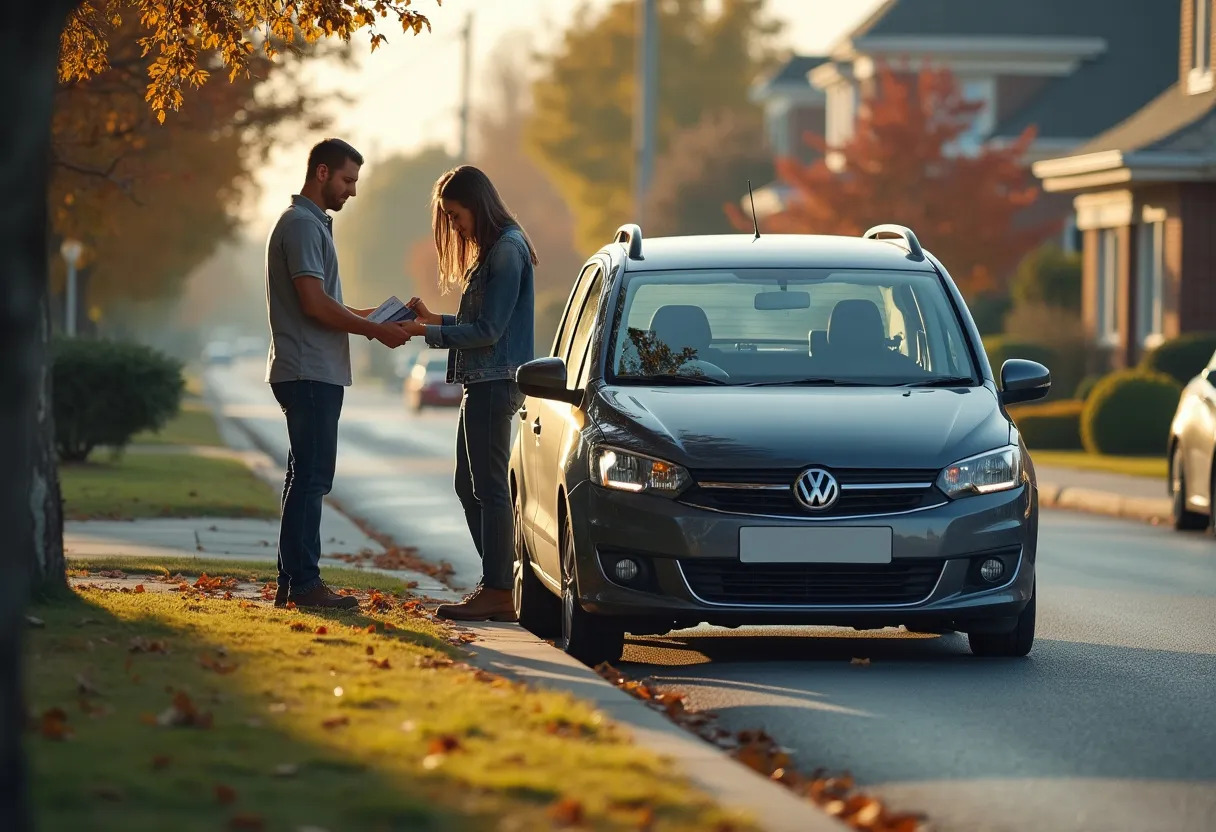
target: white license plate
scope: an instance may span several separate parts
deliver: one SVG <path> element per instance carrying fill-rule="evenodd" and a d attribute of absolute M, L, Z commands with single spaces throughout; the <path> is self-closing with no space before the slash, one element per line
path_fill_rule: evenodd
<path fill-rule="evenodd" d="M 744 527 L 740 529 L 739 554 L 742 563 L 823 563 L 886 564 L 892 562 L 892 530 L 888 527 Z"/>

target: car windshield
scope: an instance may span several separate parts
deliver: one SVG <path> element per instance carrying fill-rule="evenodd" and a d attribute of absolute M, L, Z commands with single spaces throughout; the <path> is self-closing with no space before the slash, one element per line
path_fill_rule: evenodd
<path fill-rule="evenodd" d="M 819 269 L 734 269 L 628 273 L 613 319 L 608 376 L 613 383 L 684 384 L 685 380 L 666 382 L 673 376 L 700 377 L 715 385 L 836 385 L 893 386 L 974 385 L 979 383 L 959 319 L 936 273 L 922 271 Z"/>

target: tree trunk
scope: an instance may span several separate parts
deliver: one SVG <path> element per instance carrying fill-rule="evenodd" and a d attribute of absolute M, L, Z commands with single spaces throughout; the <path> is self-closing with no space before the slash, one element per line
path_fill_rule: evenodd
<path fill-rule="evenodd" d="M 0 357 L 0 469 L 0 529 L 6 537 L 0 547 L 0 829 L 21 832 L 31 828 L 27 772 L 21 737 L 26 720 L 23 698 L 22 647 L 25 611 L 31 579 L 51 563 L 38 546 L 55 533 L 53 524 L 31 522 L 32 496 L 37 489 L 53 490 L 42 471 L 35 472 L 35 460 L 41 456 L 38 430 L 47 424 L 38 406 L 46 407 L 46 347 L 42 334 L 46 319 L 42 300 L 47 290 L 47 192 L 49 180 L 50 124 L 60 32 L 68 10 L 75 4 L 69 0 L 44 0 L 7 6 L 0 30 L 0 77 L 6 78 L 7 124 L 0 132 L 0 192 L 8 195 L 0 204 Z M 50 498 L 44 490 L 38 502 Z"/>
<path fill-rule="evenodd" d="M 50 319 L 50 295 L 48 283 L 44 278 L 39 284 L 37 340 L 44 349 L 38 367 L 33 403 L 33 436 L 31 442 L 31 485 L 28 495 L 28 521 L 32 530 L 32 548 L 31 581 L 35 592 L 52 591 L 66 587 L 63 533 L 63 513 L 55 444 L 52 398 L 52 371 L 48 344 L 52 330 Z"/>

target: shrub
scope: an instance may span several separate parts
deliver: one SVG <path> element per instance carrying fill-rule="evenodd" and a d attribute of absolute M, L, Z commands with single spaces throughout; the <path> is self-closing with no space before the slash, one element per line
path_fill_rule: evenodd
<path fill-rule="evenodd" d="M 994 376 L 999 384 L 1001 367 L 1006 360 L 1017 358 L 1038 362 L 1053 370 L 1053 387 L 1054 385 L 1054 374 L 1055 352 L 1050 348 L 1040 344 L 1014 340 L 1003 336 L 993 336 L 982 339 Z"/>
<path fill-rule="evenodd" d="M 1140 363 L 1140 369 L 1147 371 L 1167 374 L 1184 385 L 1205 368 L 1216 350 L 1216 333 L 1210 332 L 1189 333 L 1167 341 L 1145 354 Z"/>
<path fill-rule="evenodd" d="M 1091 374 L 1083 377 L 1077 386 L 1074 398 L 1082 402 L 1088 399 L 1094 388 L 1102 379 L 1103 375 Z"/>
<path fill-rule="evenodd" d="M 1092 453 L 1119 455 L 1164 455 L 1168 432 L 1181 392 L 1181 385 L 1168 375 L 1140 370 L 1127 370 L 1111 374 L 1098 383 L 1084 404 L 1081 419 L 1081 432 L 1084 449 Z"/>
<path fill-rule="evenodd" d="M 53 412 L 58 456 L 63 461 L 84 461 L 96 446 L 124 447 L 137 432 L 160 429 L 180 408 L 184 384 L 181 363 L 145 345 L 127 342 L 79 339 L 58 339 L 52 344 L 53 366 Z"/>
<path fill-rule="evenodd" d="M 997 335 L 1003 331 L 1005 317 L 1011 308 L 1011 302 L 1008 296 L 991 293 L 987 293 L 968 300 L 968 305 L 977 328 L 982 337 Z"/>
<path fill-rule="evenodd" d="M 1077 253 L 1066 253 L 1058 245 L 1046 244 L 1027 255 L 1019 265 L 1010 285 L 1011 297 L 1016 304 L 1044 304 L 1069 310 L 1075 315 L 1079 313 L 1081 305 L 1082 269 L 1081 255 Z"/>
<path fill-rule="evenodd" d="M 1076 400 L 1063 400 L 1042 404 L 1016 406 L 1009 408 L 1010 415 L 1023 437 L 1028 448 L 1032 450 L 1082 450 L 1082 445 L 1080 425 L 1083 402 Z"/>

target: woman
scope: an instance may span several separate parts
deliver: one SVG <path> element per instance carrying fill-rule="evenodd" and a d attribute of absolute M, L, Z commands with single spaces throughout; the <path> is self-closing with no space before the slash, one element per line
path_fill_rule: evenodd
<path fill-rule="evenodd" d="M 513 582 L 513 514 L 508 483 L 511 424 L 524 399 L 514 380 L 517 367 L 533 358 L 534 296 L 534 267 L 538 261 L 531 242 L 484 173 L 473 166 L 460 166 L 441 176 L 432 193 L 433 227 L 441 290 L 462 289 L 457 315 L 436 315 L 417 297 L 408 302 L 418 318 L 403 325 L 407 334 L 423 336 L 430 347 L 449 349 L 448 380 L 465 385 L 456 442 L 455 488 L 463 506 L 472 537 L 483 564 L 483 576 L 475 592 L 459 603 L 439 606 L 438 615 L 455 620 L 515 621 L 511 589 Z"/>

